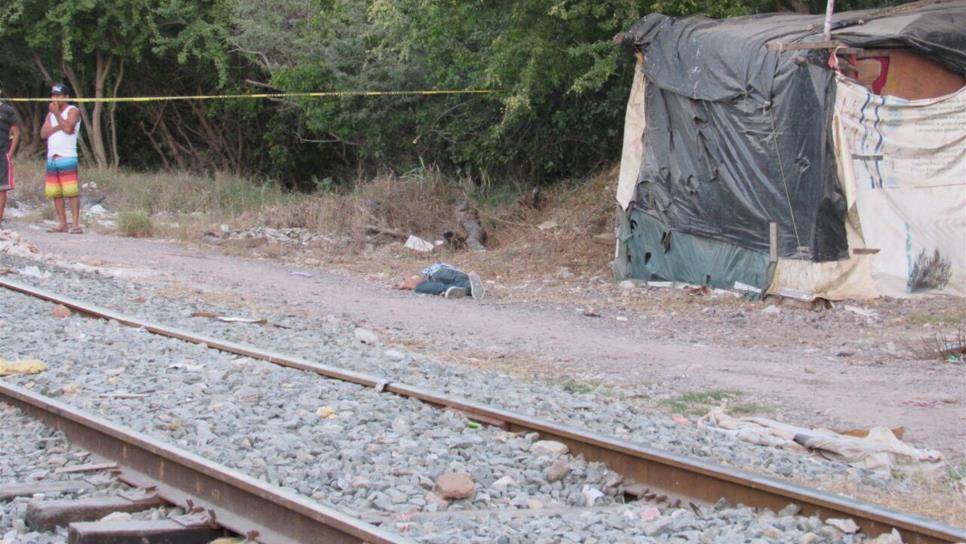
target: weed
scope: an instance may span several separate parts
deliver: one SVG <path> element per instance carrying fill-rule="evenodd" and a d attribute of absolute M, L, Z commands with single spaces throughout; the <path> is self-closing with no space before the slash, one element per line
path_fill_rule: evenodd
<path fill-rule="evenodd" d="M 918 312 L 907 315 L 905 319 L 910 323 L 920 325 L 958 324 L 966 322 L 966 309 L 951 310 L 935 312 Z"/>
<path fill-rule="evenodd" d="M 581 382 L 572 379 L 568 379 L 561 384 L 566 391 L 573 393 L 586 394 L 594 392 L 598 387 L 598 385 Z"/>
<path fill-rule="evenodd" d="M 118 214 L 117 222 L 118 226 L 118 230 L 121 235 L 135 237 L 149 237 L 153 232 L 154 228 L 150 216 L 146 213 L 142 211 L 123 211 Z"/>
<path fill-rule="evenodd" d="M 741 395 L 740 391 L 730 390 L 709 390 L 705 391 L 697 391 L 685 393 L 674 398 L 662 400 L 659 404 L 669 408 L 671 411 L 685 415 L 697 416 L 706 414 L 710 409 L 719 405 L 723 402 L 739 399 Z"/>

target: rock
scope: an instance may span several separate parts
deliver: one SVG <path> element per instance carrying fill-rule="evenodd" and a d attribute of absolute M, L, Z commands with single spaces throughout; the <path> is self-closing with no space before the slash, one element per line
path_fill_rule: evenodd
<path fill-rule="evenodd" d="M 355 338 L 359 341 L 364 344 L 373 345 L 377 344 L 379 340 L 378 336 L 373 332 L 367 329 L 361 328 L 356 328 L 353 333 Z"/>
<path fill-rule="evenodd" d="M 555 458 L 567 454 L 569 450 L 568 446 L 560 442 L 554 441 L 542 440 L 531 444 L 530 453 L 537 457 L 550 457 Z"/>
<path fill-rule="evenodd" d="M 80 389 L 80 385 L 76 383 L 72 383 L 62 387 L 62 391 L 64 395 L 72 395 L 77 393 Z"/>
<path fill-rule="evenodd" d="M 550 220 L 551 221 L 546 221 L 542 223 L 538 226 L 539 230 L 544 231 L 555 229 L 558 225 L 556 221 Z"/>
<path fill-rule="evenodd" d="M 101 522 L 120 522 L 129 521 L 132 519 L 132 515 L 127 512 L 113 512 L 100 519 Z"/>
<path fill-rule="evenodd" d="M 528 508 L 534 510 L 539 510 L 544 508 L 544 503 L 539 500 L 535 499 L 528 499 L 526 503 Z"/>
<path fill-rule="evenodd" d="M 557 459 L 548 470 L 547 475 L 547 481 L 554 482 L 561 480 L 571 471 L 571 466 L 566 459 Z"/>
<path fill-rule="evenodd" d="M 402 361 L 406 358 L 406 354 L 402 352 L 394 350 L 386 350 L 384 353 L 387 358 L 392 361 L 396 361 L 397 362 Z"/>
<path fill-rule="evenodd" d="M 490 486 L 502 492 L 505 491 L 508 487 L 516 485 L 517 482 L 511 477 L 509 475 L 501 477 Z"/>
<path fill-rule="evenodd" d="M 891 533 L 887 534 L 882 534 L 877 537 L 870 542 L 873 544 L 903 544 L 903 540 L 900 533 L 894 528 Z"/>
<path fill-rule="evenodd" d="M 807 532 L 802 536 L 801 541 L 802 544 L 813 544 L 821 539 L 819 536 L 812 532 Z"/>
<path fill-rule="evenodd" d="M 584 507 L 589 507 L 593 506 L 598 499 L 604 497 L 604 493 L 597 489 L 593 487 L 585 485 L 581 492 L 585 500 Z"/>
<path fill-rule="evenodd" d="M 859 527 L 853 520 L 848 518 L 842 519 L 831 518 L 831 519 L 826 520 L 826 524 L 834 527 L 847 534 L 853 534 L 859 532 Z"/>
<path fill-rule="evenodd" d="M 761 311 L 761 313 L 768 315 L 773 315 L 781 313 L 781 309 L 780 307 L 775 305 L 771 305 Z"/>
<path fill-rule="evenodd" d="M 672 520 L 666 517 L 660 517 L 652 521 L 644 524 L 642 528 L 643 532 L 648 536 L 657 536 L 667 532 L 672 524 Z"/>
<path fill-rule="evenodd" d="M 66 306 L 62 305 L 57 305 L 52 311 L 52 315 L 58 318 L 65 318 L 70 316 L 71 312 Z"/>
<path fill-rule="evenodd" d="M 634 280 L 628 279 L 629 280 L 624 280 L 619 283 L 618 287 L 623 290 L 632 290 L 638 287 L 638 282 Z"/>
<path fill-rule="evenodd" d="M 661 513 L 659 509 L 652 507 L 642 510 L 639 514 L 639 516 L 642 521 L 649 522 L 654 520 L 660 517 Z"/>
<path fill-rule="evenodd" d="M 239 400 L 244 402 L 253 404 L 259 402 L 261 395 L 257 388 L 244 386 L 234 392 L 234 396 Z"/>
<path fill-rule="evenodd" d="M 431 492 L 427 492 L 424 497 L 425 501 L 429 504 L 436 505 L 442 507 L 448 506 L 449 502 L 435 493 Z"/>
<path fill-rule="evenodd" d="M 446 473 L 439 477 L 436 482 L 436 487 L 439 495 L 445 499 L 452 499 L 457 500 L 469 498 L 473 495 L 475 484 L 469 475 L 461 473 Z"/>

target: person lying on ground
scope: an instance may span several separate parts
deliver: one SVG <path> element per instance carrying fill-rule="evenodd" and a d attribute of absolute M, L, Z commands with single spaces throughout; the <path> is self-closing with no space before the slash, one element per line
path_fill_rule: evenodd
<path fill-rule="evenodd" d="M 437 263 L 425 269 L 418 275 L 412 276 L 393 286 L 398 289 L 409 289 L 422 294 L 442 295 L 448 298 L 461 298 L 470 294 L 476 300 L 482 299 L 485 293 L 485 289 L 479 275 L 473 272 L 467 274 L 456 268 L 444 263 Z"/>

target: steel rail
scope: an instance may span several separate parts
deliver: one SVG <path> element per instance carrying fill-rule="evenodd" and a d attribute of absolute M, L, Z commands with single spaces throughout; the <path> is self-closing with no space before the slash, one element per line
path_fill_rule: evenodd
<path fill-rule="evenodd" d="M 923 544 L 966 542 L 966 531 L 940 522 L 744 471 L 663 451 L 541 418 L 515 413 L 499 408 L 454 397 L 428 389 L 390 381 L 377 376 L 324 365 L 251 346 L 190 333 L 80 302 L 70 298 L 0 278 L 0 286 L 68 307 L 80 312 L 144 329 L 154 333 L 293 368 L 315 372 L 327 377 L 343 380 L 463 412 L 473 419 L 502 426 L 512 431 L 536 432 L 545 438 L 558 440 L 568 445 L 573 454 L 582 454 L 587 460 L 603 462 L 625 477 L 669 495 L 711 504 L 722 498 L 730 503 L 770 509 L 776 511 L 791 503 L 799 505 L 803 515 L 816 515 L 823 519 L 847 517 L 853 519 L 865 534 L 874 536 L 897 529 L 906 543 Z"/>
<path fill-rule="evenodd" d="M 170 503 L 185 506 L 189 499 L 195 507 L 204 509 L 215 524 L 242 535 L 249 535 L 263 544 L 346 543 L 397 544 L 408 543 L 412 540 L 379 528 L 196 455 L 87 413 L 80 409 L 40 395 L 18 386 L 0 382 L 0 400 L 16 406 L 26 413 L 63 432 L 72 443 L 118 464 L 121 468 L 118 479 L 139 487 L 154 487 L 161 498 Z"/>

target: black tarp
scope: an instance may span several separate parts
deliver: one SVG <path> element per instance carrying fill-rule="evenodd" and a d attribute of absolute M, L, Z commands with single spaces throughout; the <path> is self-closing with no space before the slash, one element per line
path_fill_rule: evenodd
<path fill-rule="evenodd" d="M 775 14 L 717 20 L 701 17 L 673 18 L 654 13 L 640 20 L 624 36 L 624 43 L 631 43 L 644 54 L 646 80 L 644 150 L 634 207 L 659 220 L 668 230 L 718 240 L 765 254 L 769 247 L 769 222 L 779 224 L 779 255 L 823 261 L 847 257 L 844 199 L 839 188 L 830 129 L 834 92 L 834 73 L 827 68 L 829 49 L 770 51 L 765 45 L 771 42 L 792 43 L 822 41 L 823 16 Z M 966 0 L 912 8 L 908 6 L 878 11 L 849 12 L 836 15 L 833 38 L 855 46 L 908 46 L 960 73 L 966 68 L 966 50 L 963 46 Z"/>

